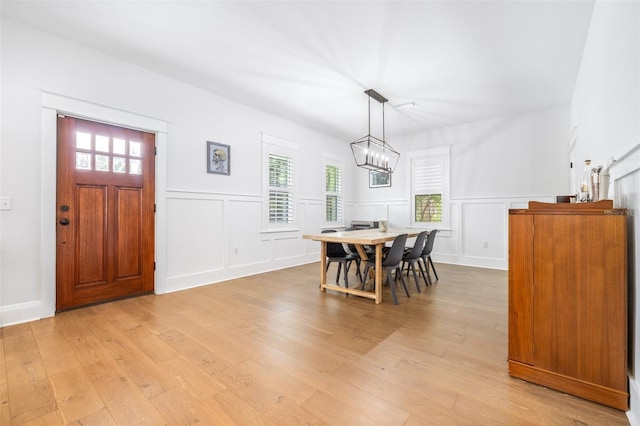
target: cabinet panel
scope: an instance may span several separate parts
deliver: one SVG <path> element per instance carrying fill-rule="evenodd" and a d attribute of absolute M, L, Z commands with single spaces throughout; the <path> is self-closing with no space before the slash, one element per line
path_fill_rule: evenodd
<path fill-rule="evenodd" d="M 522 259 L 533 259 L 533 215 L 511 215 L 509 219 L 509 287 L 508 291 L 509 305 L 509 359 L 528 364 L 533 364 L 533 266 L 532 262 L 523 262 Z"/>
<path fill-rule="evenodd" d="M 534 363 L 537 367 L 608 387 L 620 388 L 626 381 L 626 265 L 623 247 L 625 239 L 619 230 L 623 216 L 598 216 L 584 215 L 576 216 L 536 215 L 534 222 L 534 311 L 533 315 L 534 343 Z"/>

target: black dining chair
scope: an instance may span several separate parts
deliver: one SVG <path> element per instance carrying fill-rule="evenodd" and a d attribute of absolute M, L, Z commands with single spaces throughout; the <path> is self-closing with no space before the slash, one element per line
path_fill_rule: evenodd
<path fill-rule="evenodd" d="M 339 284 L 341 271 L 344 270 L 344 280 L 345 288 L 348 288 L 348 273 L 351 265 L 354 261 L 356 264 L 358 277 L 362 280 L 362 276 L 360 270 L 360 256 L 357 254 L 349 253 L 346 251 L 341 243 L 327 242 L 327 258 L 326 271 L 328 271 L 329 267 L 332 262 L 338 262 L 338 268 L 336 278 L 336 284 Z M 322 233 L 327 233 L 336 232 L 335 230 L 323 230 Z"/>
<path fill-rule="evenodd" d="M 423 231 L 418 234 L 413 245 L 409 250 L 404 252 L 402 263 L 402 270 L 407 264 L 407 277 L 409 276 L 409 272 L 412 271 L 416 287 L 418 292 L 421 292 L 415 265 L 417 264 L 426 286 L 429 285 L 420 261 L 422 257 L 425 241 L 429 231 Z"/>
<path fill-rule="evenodd" d="M 386 273 L 386 281 L 390 288 L 394 304 L 398 304 L 394 280 L 400 276 L 407 298 L 409 295 L 405 280 L 402 274 L 401 265 L 405 246 L 408 235 L 406 234 L 399 234 L 394 240 L 386 256 L 382 261 L 382 267 Z M 367 261 L 364 272 L 362 276 L 366 278 L 370 268 L 375 268 L 375 257 Z M 394 270 L 396 274 L 396 278 L 392 278 Z M 364 280 L 362 280 L 363 286 L 364 284 Z"/>
<path fill-rule="evenodd" d="M 437 282 L 439 279 L 436 270 L 431 257 L 431 253 L 433 249 L 434 243 L 435 238 L 438 231 L 439 230 L 435 229 L 430 231 L 426 239 L 424 247 L 421 256 L 422 261 L 424 264 L 428 281 L 428 285 L 432 284 L 431 276 L 429 270 L 429 264 L 433 272 Z"/>

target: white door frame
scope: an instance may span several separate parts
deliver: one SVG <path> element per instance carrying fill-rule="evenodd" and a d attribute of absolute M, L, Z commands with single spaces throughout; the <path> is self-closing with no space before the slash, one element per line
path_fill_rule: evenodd
<path fill-rule="evenodd" d="M 156 294 L 166 292 L 166 236 L 165 224 L 166 184 L 166 156 L 167 122 L 160 120 L 57 94 L 42 92 L 41 177 L 41 233 L 40 250 L 41 260 L 41 293 L 40 318 L 50 317 L 55 314 L 56 298 L 56 181 L 57 159 L 57 114 L 68 114 L 80 118 L 141 130 L 155 134 L 157 151 L 155 173 L 155 191 L 156 207 L 155 230 L 155 254 L 156 268 L 154 282 Z"/>

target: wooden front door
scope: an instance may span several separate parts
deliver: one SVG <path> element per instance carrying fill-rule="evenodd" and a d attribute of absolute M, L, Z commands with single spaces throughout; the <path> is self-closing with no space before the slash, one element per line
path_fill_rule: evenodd
<path fill-rule="evenodd" d="M 154 224 L 155 134 L 68 117 L 59 116 L 58 120 L 57 153 L 57 198 L 56 309 L 60 310 L 154 291 Z"/>

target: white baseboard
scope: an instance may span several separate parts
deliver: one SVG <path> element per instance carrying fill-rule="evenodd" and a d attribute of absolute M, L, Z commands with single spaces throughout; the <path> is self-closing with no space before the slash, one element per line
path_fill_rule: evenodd
<path fill-rule="evenodd" d="M 630 377 L 629 378 L 630 409 L 626 413 L 626 414 L 631 426 L 640 426 L 639 420 L 640 418 L 640 412 L 637 410 L 640 410 L 640 385 L 634 378 Z"/>
<path fill-rule="evenodd" d="M 209 271 L 205 271 L 193 274 L 169 277 L 167 279 L 167 291 L 168 293 L 187 289 L 224 281 L 268 272 L 285 268 L 292 267 L 319 261 L 319 254 L 310 254 L 303 256 L 297 256 L 293 258 L 251 264 L 225 269 Z"/>
<path fill-rule="evenodd" d="M 507 270 L 508 268 L 508 262 L 506 259 L 484 258 L 480 257 L 462 256 L 438 253 L 434 252 L 432 258 L 435 263 L 443 263 L 457 265 L 492 269 Z"/>
<path fill-rule="evenodd" d="M 42 318 L 42 307 L 40 301 L 32 301 L 23 303 L 5 306 L 0 306 L 0 327 L 8 326 L 27 322 L 37 320 Z"/>

